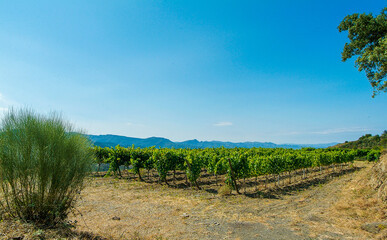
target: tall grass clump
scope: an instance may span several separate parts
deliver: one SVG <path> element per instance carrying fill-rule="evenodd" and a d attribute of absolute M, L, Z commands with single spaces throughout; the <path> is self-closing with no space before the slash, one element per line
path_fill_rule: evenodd
<path fill-rule="evenodd" d="M 48 226 L 52 226 L 64 220 L 72 208 L 77 196 L 83 185 L 83 181 L 90 169 L 93 158 L 88 139 L 82 135 L 74 132 L 74 128 L 59 116 L 54 114 L 47 116 L 37 114 L 31 110 L 24 109 L 20 110 L 10 110 L 4 117 L 0 125 L 0 184 L 2 196 L 2 206 L 11 216 L 20 218 L 25 221 Z"/>

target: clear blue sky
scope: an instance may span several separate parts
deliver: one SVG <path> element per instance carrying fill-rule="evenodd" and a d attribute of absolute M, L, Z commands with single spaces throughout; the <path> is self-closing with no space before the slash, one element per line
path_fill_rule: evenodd
<path fill-rule="evenodd" d="M 387 127 L 387 94 L 383 93 L 373 99 L 371 86 L 363 73 L 358 72 L 353 61 L 341 62 L 341 51 L 347 39 L 346 34 L 337 32 L 337 26 L 346 15 L 357 12 L 378 14 L 386 4 L 386 0 L 358 1 L 351 0 L 303 1 L 272 0 L 268 1 L 126 1 L 4 1 L 0 0 L 0 113 L 12 106 L 18 107 L 27 106 L 43 113 L 54 111 L 60 112 L 70 121 L 90 134 L 116 134 L 137 137 L 159 136 L 179 141 L 187 139 L 241 141 L 271 141 L 277 143 L 320 143 L 353 140 L 366 133 L 379 134 Z"/>

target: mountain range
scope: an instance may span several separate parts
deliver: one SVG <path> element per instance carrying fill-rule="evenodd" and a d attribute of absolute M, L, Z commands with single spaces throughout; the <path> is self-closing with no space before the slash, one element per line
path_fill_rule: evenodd
<path fill-rule="evenodd" d="M 307 147 L 320 148 L 324 148 L 332 146 L 338 143 L 312 144 L 277 144 L 270 142 L 234 142 L 212 141 L 199 141 L 195 139 L 181 142 L 174 142 L 168 139 L 160 137 L 141 138 L 137 138 L 115 135 L 109 135 L 87 135 L 92 142 L 97 146 L 106 147 L 114 147 L 118 145 L 125 147 L 129 147 L 133 145 L 141 148 L 154 146 L 158 148 L 192 148 L 190 149 L 199 148 L 215 148 L 219 147 L 232 148 L 238 147 L 243 148 L 254 148 L 252 147 L 260 148 L 258 147 L 267 148 L 289 148 L 298 149 Z"/>

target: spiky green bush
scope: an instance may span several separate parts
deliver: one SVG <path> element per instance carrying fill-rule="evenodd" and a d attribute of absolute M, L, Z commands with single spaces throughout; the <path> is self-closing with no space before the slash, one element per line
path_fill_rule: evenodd
<path fill-rule="evenodd" d="M 83 181 L 90 169 L 93 158 L 89 140 L 82 135 L 74 132 L 73 127 L 59 116 L 54 114 L 47 116 L 40 115 L 30 110 L 10 110 L 4 117 L 0 126 L 0 185 L 2 193 L 2 206 L 10 215 L 26 221 L 46 225 L 53 225 L 65 219 L 73 205 L 77 195 L 83 186 Z"/>

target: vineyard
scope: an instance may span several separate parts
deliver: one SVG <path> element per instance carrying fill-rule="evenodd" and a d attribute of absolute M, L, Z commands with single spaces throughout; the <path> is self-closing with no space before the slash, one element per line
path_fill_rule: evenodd
<path fill-rule="evenodd" d="M 177 174 L 184 175 L 186 185 L 200 189 L 200 177 L 204 175 L 213 177 L 217 186 L 220 179 L 239 194 L 241 182 L 245 185 L 247 181 L 255 186 L 262 185 L 267 189 L 268 182 L 273 182 L 276 188 L 292 183 L 292 181 L 305 179 L 310 173 L 319 174 L 351 168 L 354 159 L 366 159 L 370 161 L 375 161 L 381 153 L 377 150 L 352 150 L 335 148 L 331 149 L 320 149 L 306 148 L 299 150 L 277 148 L 273 149 L 263 148 L 237 148 L 177 149 L 137 148 L 133 146 L 128 148 L 117 146 L 113 148 L 103 148 L 96 146 L 94 150 L 98 167 L 97 172 L 99 172 L 101 164 L 110 164 L 105 176 L 116 176 L 123 177 L 124 172 L 135 174 L 140 182 L 149 177 L 152 172 L 152 177 L 156 177 L 158 182 L 170 185 L 176 182 Z"/>

